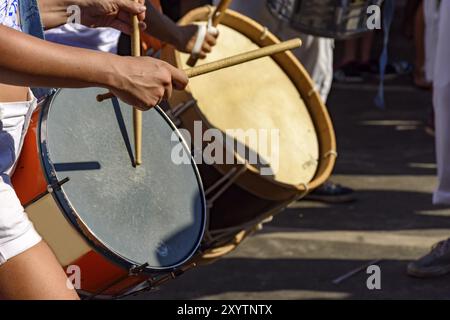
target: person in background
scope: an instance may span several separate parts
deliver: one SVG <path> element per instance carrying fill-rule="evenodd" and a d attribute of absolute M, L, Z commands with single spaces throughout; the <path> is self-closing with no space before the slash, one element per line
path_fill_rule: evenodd
<path fill-rule="evenodd" d="M 433 196 L 433 203 L 437 205 L 450 206 L 450 100 L 450 0 L 426 0 L 434 3 L 434 9 L 439 11 L 438 31 L 436 49 L 434 59 L 433 86 L 433 100 L 435 115 L 435 124 L 436 156 L 438 171 L 438 184 Z M 440 276 L 450 273 L 450 238 L 436 244 L 429 253 L 415 261 L 411 262 L 407 267 L 407 273 L 411 276 L 424 278 Z"/>
<path fill-rule="evenodd" d="M 377 33 L 375 30 L 374 32 L 369 32 L 357 37 L 344 40 L 343 45 L 344 49 L 342 59 L 336 65 L 334 73 L 334 81 L 344 83 L 361 83 L 367 80 L 379 79 L 380 71 L 378 59 L 372 59 L 374 38 Z M 393 61 L 388 61 L 384 74 L 386 80 L 398 78 L 398 76 L 410 74 L 413 70 L 413 66 L 409 63 L 405 61 Z M 406 11 L 411 12 L 416 16 L 417 8 L 419 4 L 419 0 L 409 0 Z M 408 34 L 412 33 L 409 27 L 415 24 L 411 20 L 405 19 L 404 24 L 404 28 Z M 417 60 L 421 55 L 417 54 Z M 421 66 L 423 67 L 423 58 Z"/>
<path fill-rule="evenodd" d="M 371 56 L 374 33 L 370 32 L 365 34 L 361 37 L 349 39 L 344 41 L 344 53 L 339 67 L 334 71 L 334 80 L 339 82 L 356 83 L 360 83 L 364 81 L 364 73 L 376 73 L 376 61 L 371 60 Z"/>
<path fill-rule="evenodd" d="M 435 64 L 437 41 L 439 22 L 439 14 L 440 0 L 430 0 L 428 1 L 424 1 L 423 8 L 425 30 L 424 35 L 425 50 L 424 59 L 424 63 L 425 79 L 430 88 L 432 89 L 433 79 Z M 429 135 L 435 137 L 434 113 L 434 109 L 431 105 L 428 118 L 425 127 L 425 132 Z"/>

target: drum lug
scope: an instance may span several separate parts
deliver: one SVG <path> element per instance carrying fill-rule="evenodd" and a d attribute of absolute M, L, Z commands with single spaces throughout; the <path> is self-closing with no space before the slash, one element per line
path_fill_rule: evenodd
<path fill-rule="evenodd" d="M 53 184 L 49 185 L 47 185 L 46 190 L 30 201 L 24 204 L 24 208 L 26 208 L 32 204 L 38 201 L 47 195 L 55 192 L 61 190 L 61 186 L 69 181 L 71 179 L 68 177 L 65 178 Z"/>
<path fill-rule="evenodd" d="M 194 99 L 191 99 L 187 101 L 179 104 L 170 110 L 169 110 L 165 113 L 169 116 L 176 126 L 180 126 L 181 125 L 181 121 L 179 118 L 185 111 L 195 105 L 198 102 Z"/>
<path fill-rule="evenodd" d="M 65 178 L 57 182 L 47 186 L 47 192 L 50 193 L 54 193 L 55 191 L 59 191 L 61 190 L 61 186 L 66 183 L 70 181 L 70 178 L 68 177 Z"/>
<path fill-rule="evenodd" d="M 144 271 L 149 265 L 148 263 L 145 263 L 141 265 L 140 266 L 136 265 L 130 268 L 129 270 L 129 274 L 130 276 L 134 276 L 138 275 Z"/>

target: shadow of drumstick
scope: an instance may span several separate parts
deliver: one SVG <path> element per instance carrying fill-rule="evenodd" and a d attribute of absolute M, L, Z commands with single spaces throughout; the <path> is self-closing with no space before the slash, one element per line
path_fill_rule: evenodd
<path fill-rule="evenodd" d="M 125 122 L 121 111 L 120 106 L 118 99 L 114 97 L 112 100 L 114 110 L 116 118 L 118 122 L 119 128 L 123 138 L 132 166 L 136 166 L 133 153 L 132 148 L 128 134 Z"/>

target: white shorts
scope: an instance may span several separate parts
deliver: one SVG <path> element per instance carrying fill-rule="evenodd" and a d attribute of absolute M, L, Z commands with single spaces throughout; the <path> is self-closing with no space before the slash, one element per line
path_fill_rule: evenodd
<path fill-rule="evenodd" d="M 29 249 L 41 241 L 41 238 L 35 230 L 31 222 L 28 218 L 11 184 L 10 176 L 13 172 L 19 156 L 32 113 L 36 106 L 36 100 L 30 91 L 31 100 L 26 102 L 4 103 L 0 103 L 0 265 L 15 256 Z"/>

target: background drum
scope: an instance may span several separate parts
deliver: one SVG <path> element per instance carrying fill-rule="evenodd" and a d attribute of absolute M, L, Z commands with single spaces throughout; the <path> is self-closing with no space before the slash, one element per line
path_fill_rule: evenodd
<path fill-rule="evenodd" d="M 287 22 L 289 22 L 289 26 L 306 34 L 337 39 L 343 39 L 368 31 L 367 24 L 368 15 L 367 8 L 372 5 L 376 5 L 381 6 L 383 0 L 305 0 L 267 0 L 267 6 L 274 16 Z"/>
<path fill-rule="evenodd" d="M 301 197 L 324 182 L 330 174 L 335 163 L 336 149 L 334 132 L 328 113 L 304 68 L 289 51 L 270 58 L 265 58 L 192 79 L 185 92 L 175 92 L 170 102 L 171 108 L 170 113 L 179 126 L 186 128 L 195 140 L 194 123 L 201 120 L 203 129 L 216 128 L 224 133 L 229 129 L 278 129 L 280 136 L 279 169 L 274 176 L 262 176 L 260 164 L 251 164 L 248 152 L 244 154 L 234 153 L 234 164 L 199 165 L 209 209 L 209 223 L 204 244 L 203 259 L 218 257 L 232 249 L 262 221 L 283 209 L 291 202 Z M 203 64 L 260 47 L 278 43 L 278 39 L 265 28 L 254 21 L 229 9 L 219 27 L 220 34 L 217 45 L 207 59 L 198 63 Z M 180 24 L 205 23 L 212 12 L 212 8 L 204 7 L 192 11 L 180 20 Z M 167 46 L 163 51 L 163 58 L 176 66 L 184 69 L 189 56 L 175 51 Z M 235 144 L 244 144 L 247 151 L 255 152 L 259 148 L 248 141 L 233 137 Z"/>
<path fill-rule="evenodd" d="M 148 280 L 151 285 L 189 266 L 187 262 L 196 251 L 203 236 L 206 215 L 203 188 L 195 164 L 177 165 L 171 161 L 171 152 L 176 145 L 189 151 L 176 128 L 158 107 L 143 114 L 143 164 L 133 168 L 133 146 L 132 107 L 115 99 L 98 103 L 95 97 L 105 89 L 61 90 L 49 99 L 34 115 L 13 180 L 18 195 L 35 227 L 55 253 L 63 267 L 78 266 L 81 273 L 81 293 L 105 296 L 120 296 L 138 284 Z"/>

